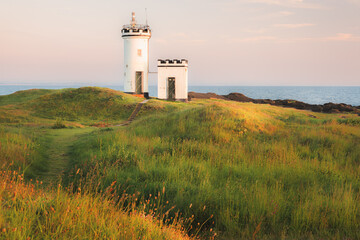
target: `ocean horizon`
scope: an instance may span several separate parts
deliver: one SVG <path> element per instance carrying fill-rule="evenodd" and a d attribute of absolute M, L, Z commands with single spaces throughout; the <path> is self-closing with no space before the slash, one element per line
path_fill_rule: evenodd
<path fill-rule="evenodd" d="M 221 95 L 225 95 L 234 92 L 241 93 L 251 98 L 258 99 L 270 99 L 274 100 L 281 99 L 290 99 L 300 101 L 311 104 L 324 104 L 329 102 L 349 104 L 355 106 L 360 106 L 360 86 L 194 86 L 188 86 L 189 91 L 204 93 L 211 92 Z M 17 91 L 33 89 L 51 89 L 74 88 L 89 86 L 105 87 L 117 90 L 123 91 L 123 85 L 109 85 L 101 84 L 94 85 L 90 84 L 86 85 L 79 84 L 69 85 L 57 85 L 35 84 L 0 84 L 0 95 L 7 95 Z M 153 97 L 157 97 L 157 86 L 149 86 L 149 95 Z"/>

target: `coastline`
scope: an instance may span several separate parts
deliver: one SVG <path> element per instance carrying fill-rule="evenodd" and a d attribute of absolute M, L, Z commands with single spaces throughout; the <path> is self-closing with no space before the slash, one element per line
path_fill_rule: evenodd
<path fill-rule="evenodd" d="M 189 95 L 189 100 L 194 99 L 219 99 L 235 101 L 240 102 L 250 102 L 258 104 L 268 104 L 277 106 L 288 107 L 303 110 L 310 110 L 314 112 L 331 113 L 341 113 L 345 112 L 357 114 L 360 116 L 360 106 L 354 106 L 349 104 L 341 103 L 333 103 L 331 102 L 323 104 L 310 104 L 300 101 L 289 99 L 282 100 L 278 99 L 277 100 L 267 99 L 256 99 L 250 98 L 240 93 L 232 93 L 225 95 L 219 95 L 215 93 L 207 93 L 189 92 L 188 97 Z"/>

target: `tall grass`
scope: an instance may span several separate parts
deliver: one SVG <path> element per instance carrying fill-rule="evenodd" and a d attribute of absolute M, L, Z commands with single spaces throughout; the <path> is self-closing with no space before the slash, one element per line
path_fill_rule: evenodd
<path fill-rule="evenodd" d="M 162 220 L 153 215 L 145 213 L 142 208 L 137 208 L 131 196 L 115 203 L 109 195 L 97 195 L 91 194 L 85 189 L 79 189 L 75 192 L 63 189 L 60 185 L 52 190 L 43 190 L 38 186 L 42 183 L 25 183 L 23 176 L 11 171 L 0 171 L 0 239 L 189 239 L 181 228 L 180 222 L 175 221 L 170 225 L 164 224 Z M 123 205 L 128 198 L 130 203 Z M 126 210 L 122 210 L 119 206 L 125 207 Z M 147 202 L 142 205 L 147 207 Z"/>
<path fill-rule="evenodd" d="M 0 131 L 0 162 L 3 169 L 20 169 L 20 176 L 3 170 L 0 175 L 1 181 L 0 198 L 1 204 L 0 218 L 1 238 L 14 239 L 37 235 L 41 238 L 100 238 L 159 239 L 184 237 L 184 233 L 197 236 L 212 237 L 216 231 L 223 239 L 293 239 L 358 239 L 360 224 L 360 138 L 359 117 L 351 114 L 323 114 L 271 106 L 215 100 L 194 101 L 189 104 L 152 100 L 143 107 L 137 118 L 130 126 L 101 129 L 84 135 L 72 146 L 70 154 L 71 164 L 63 181 L 52 189 L 40 189 L 23 181 L 23 171 L 27 178 L 36 177 L 49 166 L 46 156 L 50 136 L 46 134 L 57 118 L 63 119 L 66 126 L 75 120 L 88 125 L 98 121 L 114 123 L 129 116 L 139 99 L 106 89 L 96 88 L 81 88 L 43 94 L 40 98 L 23 94 L 19 99 L 15 96 L 10 100 L 18 104 L 3 106 L 0 110 L 0 122 L 4 123 Z M 65 220 L 59 218 L 65 213 Z"/>
<path fill-rule="evenodd" d="M 32 159 L 32 155 L 33 155 L 36 144 L 33 139 L 29 136 L 27 136 L 19 131 L 20 130 L 15 131 L 11 131 L 7 129 L 0 127 L 0 167 L 6 167 L 11 166 L 15 169 L 24 169 L 31 163 Z"/>
<path fill-rule="evenodd" d="M 359 238 L 360 218 L 360 170 L 359 166 L 360 152 L 360 128 L 353 124 L 337 120 L 339 115 L 316 114 L 316 119 L 302 111 L 263 105 L 233 103 L 222 101 L 203 101 L 190 107 L 166 113 L 146 116 L 126 129 L 122 127 L 115 131 L 99 132 L 75 144 L 72 155 L 73 163 L 87 173 L 97 165 L 100 187 L 105 188 L 115 181 L 119 183 L 114 186 L 118 191 L 139 192 L 144 195 L 157 193 L 165 186 L 165 200 L 187 217 L 194 217 L 193 226 L 204 223 L 203 230 L 210 229 L 215 225 L 217 231 L 228 238 L 278 238 L 282 237 L 299 238 L 329 238 L 336 237 Z M 350 115 L 345 115 L 351 120 L 357 117 Z"/>
<path fill-rule="evenodd" d="M 34 179 L 38 177 L 40 173 L 46 172 L 48 168 L 47 160 L 45 154 L 44 155 L 46 146 L 47 148 L 46 139 L 43 138 L 44 134 L 44 129 L 22 127 L 20 128 L 12 126 L 2 127 L 0 125 L 0 169 L 14 170 L 24 175 L 26 179 Z"/>
<path fill-rule="evenodd" d="M 24 172 L 28 178 L 39 176 L 40 169 L 34 168 L 38 164 L 44 167 L 41 171 L 46 171 L 48 167 L 46 159 L 43 155 L 47 150 L 46 140 L 39 137 L 44 131 L 30 133 L 29 129 L 0 128 L 0 239 L 190 239 L 186 234 L 189 219 L 185 221 L 177 212 L 171 220 L 166 218 L 170 211 L 163 211 L 162 193 L 152 197 L 140 198 L 138 194 L 128 194 L 124 192 L 116 192 L 112 187 L 115 183 L 104 190 L 101 194 L 97 193 L 97 182 L 89 180 L 85 182 L 83 177 L 76 185 L 72 183 L 66 186 L 59 184 L 43 186 L 42 182 L 30 179 L 26 182 Z"/>

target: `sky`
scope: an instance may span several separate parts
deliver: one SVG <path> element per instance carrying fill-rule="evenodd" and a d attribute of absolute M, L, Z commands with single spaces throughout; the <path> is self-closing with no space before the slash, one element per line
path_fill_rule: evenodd
<path fill-rule="evenodd" d="M 147 11 L 147 19 L 152 31 L 150 42 L 150 72 L 157 72 L 157 59 L 168 58 L 184 58 L 189 60 L 189 85 L 283 86 L 360 86 L 360 0 L 184 0 L 180 1 L 168 0 L 134 0 L 130 1 L 114 0 L 0 0 L 0 84 L 45 84 L 64 85 L 71 84 L 94 85 L 123 85 L 123 42 L 120 32 L 122 25 L 130 23 L 132 11 L 136 12 L 137 23 L 146 23 L 145 7 Z M 156 85 L 157 74 L 151 74 L 149 85 Z"/>

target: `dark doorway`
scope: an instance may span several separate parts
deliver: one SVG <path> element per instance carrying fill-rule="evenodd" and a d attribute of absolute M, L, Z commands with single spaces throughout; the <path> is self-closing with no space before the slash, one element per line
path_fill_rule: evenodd
<path fill-rule="evenodd" d="M 143 76 L 143 72 L 136 72 L 135 91 L 136 94 L 141 94 L 143 92 L 142 89 Z"/>
<path fill-rule="evenodd" d="M 175 100 L 175 78 L 173 77 L 169 77 L 168 80 L 168 100 Z"/>

